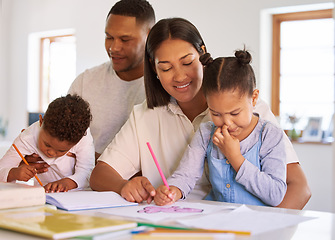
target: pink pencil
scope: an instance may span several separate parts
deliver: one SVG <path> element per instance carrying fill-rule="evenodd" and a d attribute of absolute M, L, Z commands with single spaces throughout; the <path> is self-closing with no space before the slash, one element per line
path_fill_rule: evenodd
<path fill-rule="evenodd" d="M 151 147 L 149 142 L 147 142 L 147 145 L 151 154 L 153 158 L 157 168 L 162 179 L 165 186 L 170 190 L 169 186 L 165 177 L 156 158 L 154 153 Z"/>

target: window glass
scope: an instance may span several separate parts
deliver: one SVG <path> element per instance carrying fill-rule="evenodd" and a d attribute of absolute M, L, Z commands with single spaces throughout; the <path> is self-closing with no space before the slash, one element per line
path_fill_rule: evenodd
<path fill-rule="evenodd" d="M 322 127 L 325 131 L 329 126 L 334 109 L 334 19 L 318 19 L 316 20 L 286 21 L 281 23 L 280 33 L 281 38 L 280 65 L 280 109 L 281 123 L 284 128 L 289 129 L 292 127 L 288 121 L 288 115 L 296 115 L 300 120 L 295 127 L 302 130 L 307 124 L 308 117 L 322 117 Z"/>

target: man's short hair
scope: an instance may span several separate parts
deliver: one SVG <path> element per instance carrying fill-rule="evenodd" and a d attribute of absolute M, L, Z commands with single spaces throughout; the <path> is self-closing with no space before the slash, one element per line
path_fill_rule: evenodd
<path fill-rule="evenodd" d="M 126 16 L 135 17 L 137 22 L 142 23 L 148 23 L 152 25 L 155 23 L 155 14 L 153 9 L 151 5 L 148 1 L 144 0 L 121 0 L 115 4 L 108 13 L 107 18 L 112 14 L 115 15 L 119 15 Z"/>

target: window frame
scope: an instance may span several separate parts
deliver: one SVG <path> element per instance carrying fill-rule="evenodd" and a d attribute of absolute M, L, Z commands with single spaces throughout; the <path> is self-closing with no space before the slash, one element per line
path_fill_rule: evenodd
<path fill-rule="evenodd" d="M 272 26 L 273 30 L 272 35 L 272 75 L 271 98 L 271 109 L 275 116 L 280 116 L 280 55 L 281 45 L 280 40 L 281 36 L 280 29 L 281 22 L 288 21 L 307 20 L 316 19 L 333 18 L 333 9 L 323 9 L 325 10 L 320 10 L 299 12 L 279 14 L 274 14 L 272 17 Z"/>

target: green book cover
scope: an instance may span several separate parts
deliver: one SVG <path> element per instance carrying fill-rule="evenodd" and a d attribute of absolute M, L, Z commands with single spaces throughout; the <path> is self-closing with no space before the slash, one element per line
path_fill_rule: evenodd
<path fill-rule="evenodd" d="M 133 228 L 137 226 L 137 222 L 126 221 L 87 215 L 69 213 L 64 211 L 52 209 L 48 207 L 35 207 L 37 208 L 7 210 L 0 212 L 0 227 L 6 229 L 14 231 L 47 238 L 56 239 L 68 238 L 77 236 L 88 235 Z"/>

